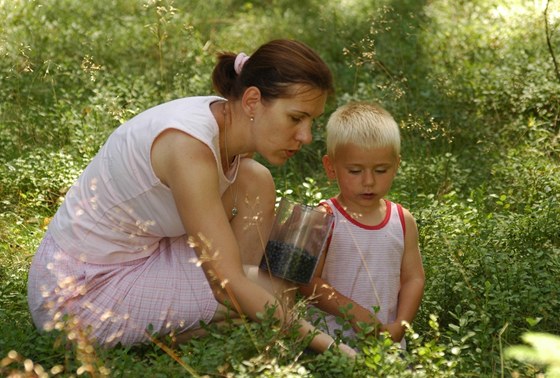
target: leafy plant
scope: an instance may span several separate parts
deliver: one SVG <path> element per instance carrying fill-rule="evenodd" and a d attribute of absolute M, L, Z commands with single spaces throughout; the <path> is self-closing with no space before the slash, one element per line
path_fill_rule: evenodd
<path fill-rule="evenodd" d="M 554 335 L 541 333 L 529 332 L 522 336 L 523 341 L 529 345 L 510 346 L 506 351 L 506 357 L 538 365 L 544 367 L 546 376 L 552 378 L 560 377 L 560 338 Z"/>

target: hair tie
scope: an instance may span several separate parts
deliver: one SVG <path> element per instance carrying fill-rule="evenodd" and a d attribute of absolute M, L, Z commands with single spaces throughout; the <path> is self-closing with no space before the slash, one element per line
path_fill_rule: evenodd
<path fill-rule="evenodd" d="M 238 76 L 241 72 L 243 68 L 243 67 L 249 58 L 245 53 L 241 52 L 236 56 L 234 64 L 234 69 Z"/>

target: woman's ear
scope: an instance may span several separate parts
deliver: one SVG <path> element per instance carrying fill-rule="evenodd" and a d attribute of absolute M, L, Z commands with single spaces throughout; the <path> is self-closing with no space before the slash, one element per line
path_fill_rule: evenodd
<path fill-rule="evenodd" d="M 255 116 L 258 105 L 261 104 L 261 99 L 262 99 L 260 90 L 256 86 L 252 86 L 247 88 L 243 94 L 241 103 L 244 111 L 247 115 L 247 116 L 251 118 Z"/>
<path fill-rule="evenodd" d="M 328 155 L 324 155 L 322 158 L 322 163 L 328 178 L 330 180 L 336 181 L 336 173 L 334 168 L 333 163 Z"/>

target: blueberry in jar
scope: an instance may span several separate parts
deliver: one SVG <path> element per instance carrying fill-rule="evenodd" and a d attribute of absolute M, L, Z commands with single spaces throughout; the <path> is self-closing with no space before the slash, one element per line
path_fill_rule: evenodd
<path fill-rule="evenodd" d="M 275 240 L 271 240 L 267 244 L 264 256 L 260 265 L 260 269 L 269 270 L 273 275 L 298 283 L 307 283 L 311 280 L 317 260 L 317 258 L 306 251 L 291 244 Z"/>

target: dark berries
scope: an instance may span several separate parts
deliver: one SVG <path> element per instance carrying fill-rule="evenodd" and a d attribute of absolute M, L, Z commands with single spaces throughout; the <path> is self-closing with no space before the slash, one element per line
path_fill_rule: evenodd
<path fill-rule="evenodd" d="M 260 269 L 268 270 L 274 275 L 296 283 L 309 283 L 313 275 L 318 258 L 312 255 L 305 250 L 281 241 L 271 240 L 267 244 L 264 256 L 260 265 Z"/>

